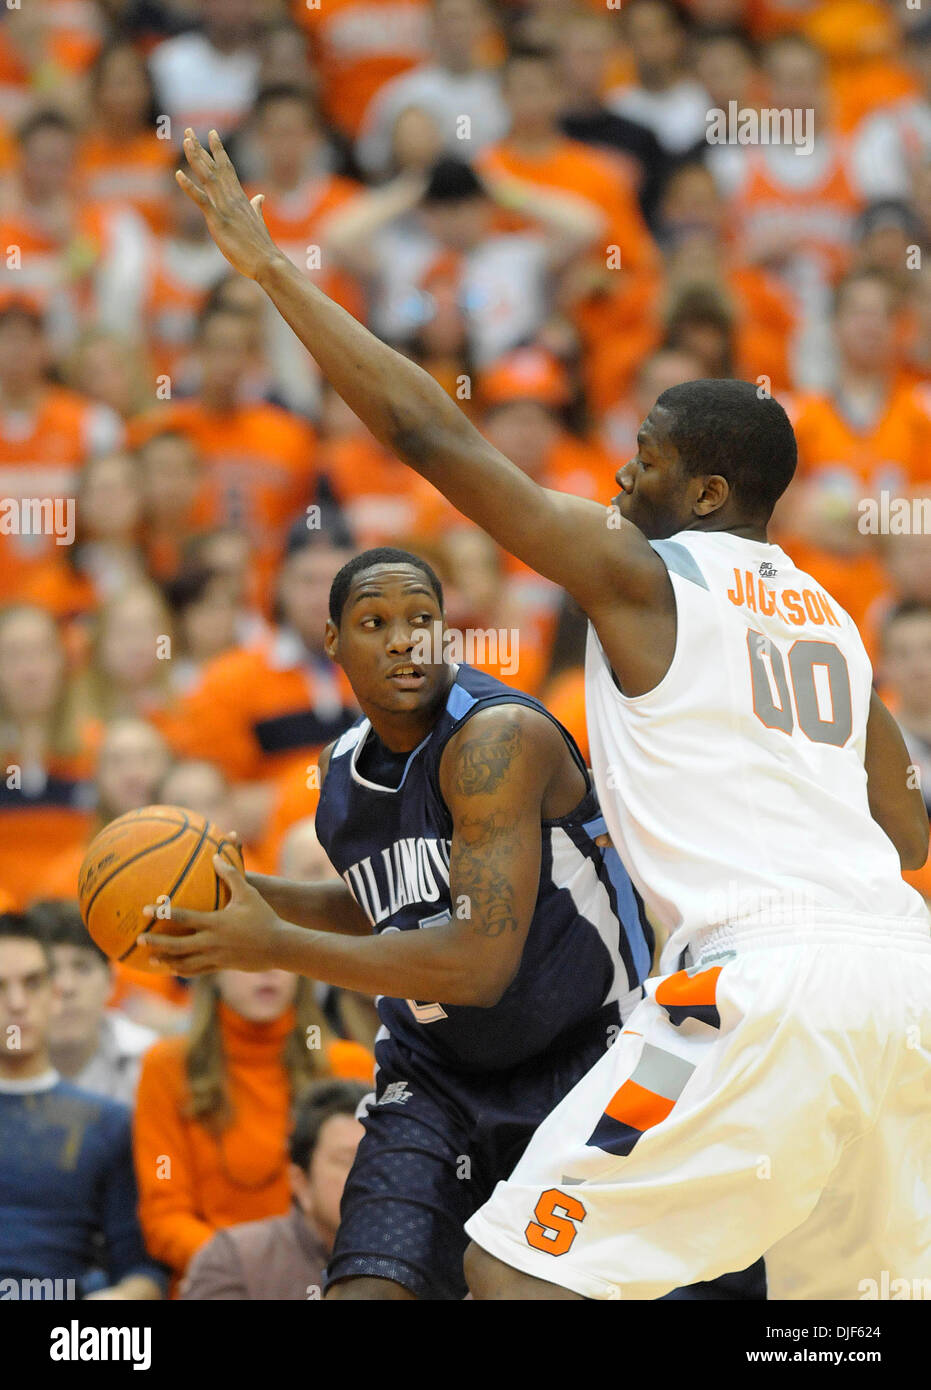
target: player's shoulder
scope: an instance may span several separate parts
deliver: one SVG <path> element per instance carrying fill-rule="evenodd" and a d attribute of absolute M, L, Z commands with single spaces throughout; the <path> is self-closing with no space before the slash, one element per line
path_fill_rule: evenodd
<path fill-rule="evenodd" d="M 457 727 L 446 742 L 441 757 L 441 774 L 447 773 L 454 765 L 463 766 L 495 768 L 501 773 L 508 767 L 520 762 L 529 767 L 543 765 L 551 767 L 561 758 L 570 756 L 565 738 L 555 720 L 539 706 L 505 699 L 478 708 Z"/>

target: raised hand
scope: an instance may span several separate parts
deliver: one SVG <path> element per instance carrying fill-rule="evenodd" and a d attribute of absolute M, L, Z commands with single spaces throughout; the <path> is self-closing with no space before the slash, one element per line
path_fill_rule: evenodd
<path fill-rule="evenodd" d="M 181 170 L 176 171 L 176 181 L 202 211 L 211 235 L 224 256 L 236 270 L 251 279 L 256 279 L 261 270 L 274 259 L 283 255 L 273 242 L 260 213 L 265 194 L 258 194 L 249 200 L 216 131 L 211 129 L 208 137 L 210 150 L 204 149 L 191 128 L 186 128 L 183 148 L 194 179 Z"/>

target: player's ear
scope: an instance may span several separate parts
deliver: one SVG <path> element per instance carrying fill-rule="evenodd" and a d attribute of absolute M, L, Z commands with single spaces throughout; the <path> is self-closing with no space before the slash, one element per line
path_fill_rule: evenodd
<path fill-rule="evenodd" d="M 324 649 L 328 657 L 335 662 L 339 661 L 338 651 L 339 643 L 339 631 L 332 619 L 327 619 L 325 627 L 324 638 Z"/>
<path fill-rule="evenodd" d="M 697 515 L 706 516 L 720 509 L 728 499 L 730 490 L 727 480 L 721 475 L 709 475 L 704 478 L 701 490 L 693 505 L 693 509 Z"/>

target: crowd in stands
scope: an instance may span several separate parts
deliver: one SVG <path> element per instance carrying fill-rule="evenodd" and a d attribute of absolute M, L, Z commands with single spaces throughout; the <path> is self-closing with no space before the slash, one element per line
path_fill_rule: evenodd
<path fill-rule="evenodd" d="M 901 0 L 68 0 L 0 9 L 0 1038 L 17 1029 L 17 1048 L 0 1047 L 0 1277 L 73 1279 L 86 1297 L 317 1298 L 343 1181 L 362 1128 L 352 1115 L 372 1076 L 373 1001 L 275 971 L 188 982 L 111 966 L 86 935 L 76 908 L 77 873 L 89 839 L 114 817 L 153 802 L 186 805 L 241 836 L 249 869 L 309 880 L 333 873 L 313 834 L 319 750 L 358 717 L 350 688 L 322 650 L 330 582 L 341 564 L 368 545 L 397 544 L 427 557 L 442 579 L 453 629 L 516 634 L 517 648 L 490 643 L 474 663 L 544 700 L 587 749 L 582 684 L 583 618 L 565 594 L 499 548 L 367 433 L 254 283 L 232 273 L 176 179 L 185 127 L 218 131 L 277 243 L 328 295 L 432 374 L 501 451 L 543 484 L 609 503 L 644 416 L 662 389 L 695 378 L 741 376 L 779 397 L 799 438 L 798 476 L 778 509 L 774 537 L 855 618 L 931 804 L 931 17 Z M 714 143 L 709 112 L 795 112 L 794 143 Z M 931 899 L 930 868 L 906 876 Z"/>

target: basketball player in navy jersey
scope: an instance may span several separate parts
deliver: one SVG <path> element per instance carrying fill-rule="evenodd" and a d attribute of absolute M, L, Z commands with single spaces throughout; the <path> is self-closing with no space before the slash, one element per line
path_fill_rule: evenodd
<path fill-rule="evenodd" d="M 329 1268 L 327 1298 L 464 1298 L 464 1223 L 512 1168 L 536 1127 L 614 1040 L 650 969 L 653 939 L 638 896 L 609 841 L 584 761 L 569 733 L 534 699 L 467 665 L 418 660 L 424 639 L 443 630 L 441 584 L 427 563 L 403 551 L 382 547 L 356 556 L 333 580 L 326 652 L 343 667 L 364 715 L 321 755 L 322 790 L 316 819 L 317 835 L 344 881 L 308 885 L 259 875 L 229 878 L 233 901 L 221 914 L 171 913 L 177 926 L 199 928 L 187 937 L 145 935 L 140 939 L 184 977 L 220 968 L 281 968 L 376 995 L 383 1026 L 376 1041 L 377 1089 L 365 1120 L 366 1132 L 343 1199 L 342 1222 Z"/>

